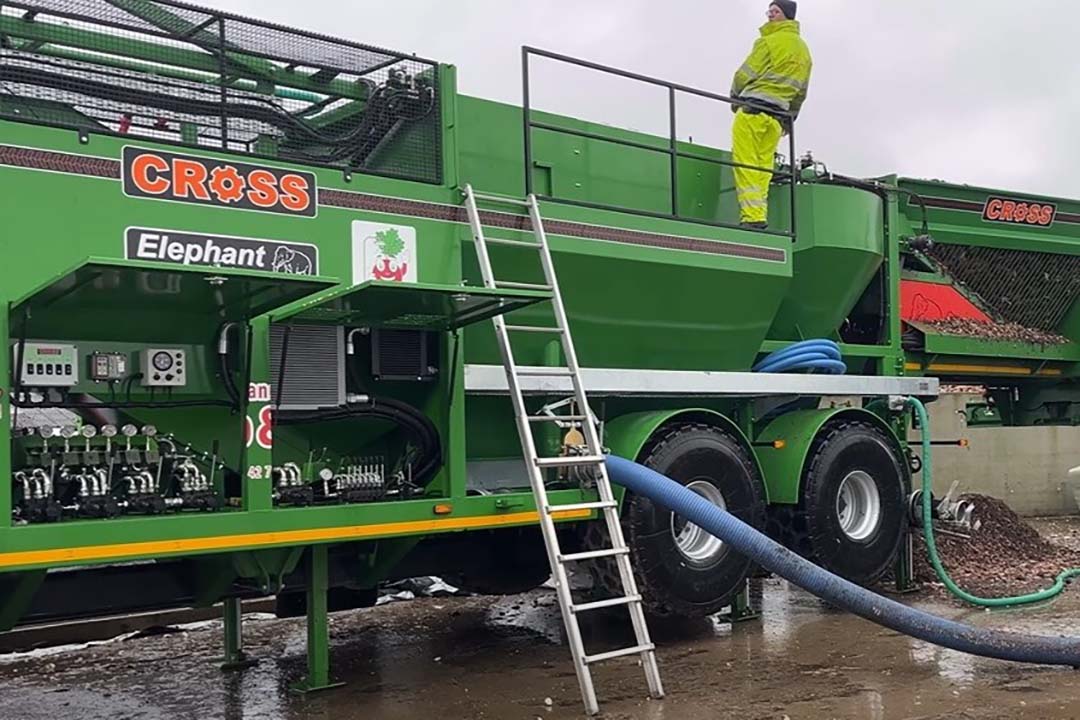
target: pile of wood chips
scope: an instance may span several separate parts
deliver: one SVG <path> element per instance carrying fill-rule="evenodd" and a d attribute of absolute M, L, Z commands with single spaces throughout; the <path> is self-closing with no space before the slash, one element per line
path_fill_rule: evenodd
<path fill-rule="evenodd" d="M 930 327 L 942 334 L 1008 342 L 1016 342 L 1046 346 L 1067 344 L 1069 340 L 1063 336 L 1053 332 L 1032 328 L 1013 322 L 992 322 L 954 317 L 945 319 L 929 321 L 922 321 L 922 324 Z"/>
<path fill-rule="evenodd" d="M 975 504 L 973 525 L 978 528 L 966 532 L 968 538 L 950 532 L 935 532 L 935 541 L 944 566 L 954 581 L 964 590 L 982 597 L 1004 597 L 1034 592 L 1050 586 L 1061 571 L 1080 566 L 1080 551 L 1050 542 L 999 499 L 983 495 L 968 495 L 963 498 Z M 929 563 L 922 534 L 918 531 L 915 544 L 915 580 L 926 587 L 946 592 Z"/>

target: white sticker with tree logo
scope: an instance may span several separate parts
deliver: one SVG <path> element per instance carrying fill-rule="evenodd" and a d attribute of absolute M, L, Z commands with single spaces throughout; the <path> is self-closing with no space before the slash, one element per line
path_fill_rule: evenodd
<path fill-rule="evenodd" d="M 418 282 L 418 260 L 415 227 L 354 220 L 352 224 L 352 245 L 353 285 L 372 280 L 411 283 Z"/>

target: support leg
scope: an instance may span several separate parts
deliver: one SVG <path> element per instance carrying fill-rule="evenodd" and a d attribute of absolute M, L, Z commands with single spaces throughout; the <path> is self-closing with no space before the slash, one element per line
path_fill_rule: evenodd
<path fill-rule="evenodd" d="M 307 592 L 307 649 L 308 673 L 306 678 L 292 687 L 293 692 L 303 694 L 337 687 L 343 684 L 331 682 L 329 674 L 329 646 L 327 601 L 328 581 L 328 550 L 326 545 L 312 547 L 309 552 Z"/>
<path fill-rule="evenodd" d="M 240 598 L 225 598 L 223 606 L 224 654 L 224 659 L 221 669 L 226 671 L 241 670 L 257 664 L 257 660 L 249 658 L 243 648 L 242 625 L 242 606 Z"/>
<path fill-rule="evenodd" d="M 900 546 L 895 565 L 895 594 L 906 594 L 914 592 L 918 589 L 914 579 L 914 562 L 913 533 L 910 529 L 905 534 Z"/>
<path fill-rule="evenodd" d="M 738 594 L 732 604 L 730 613 L 722 617 L 726 620 L 734 624 L 760 619 L 761 615 L 760 610 L 760 605 L 753 602 L 751 586 L 752 580 L 748 579 L 744 584 L 743 588 Z"/>

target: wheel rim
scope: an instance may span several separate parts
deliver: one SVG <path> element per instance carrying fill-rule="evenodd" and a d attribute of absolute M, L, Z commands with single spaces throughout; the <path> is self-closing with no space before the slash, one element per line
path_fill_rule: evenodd
<path fill-rule="evenodd" d="M 713 560 L 724 552 L 724 543 L 716 537 L 672 512 L 671 521 L 671 533 L 678 550 L 686 559 L 696 564 L 706 564 Z M 709 480 L 695 480 L 685 486 L 719 508 L 726 510 L 726 503 L 720 490 Z"/>
<path fill-rule="evenodd" d="M 837 496 L 836 509 L 841 529 L 847 537 L 855 541 L 864 541 L 875 533 L 881 521 L 881 498 L 874 479 L 865 471 L 857 470 L 849 473 L 841 482 Z"/>

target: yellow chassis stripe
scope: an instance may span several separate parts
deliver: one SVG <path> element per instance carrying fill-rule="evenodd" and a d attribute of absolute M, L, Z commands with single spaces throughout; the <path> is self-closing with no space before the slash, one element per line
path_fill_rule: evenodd
<path fill-rule="evenodd" d="M 112 560 L 137 556 L 163 556 L 201 552 L 256 548 L 272 546 L 354 540 L 381 536 L 418 534 L 451 530 L 492 528 L 538 522 L 540 517 L 536 511 L 493 516 L 489 515 L 448 519 L 438 519 L 331 528 L 311 529 L 184 539 L 125 543 L 57 549 L 0 553 L 0 567 L 12 567 L 92 561 Z M 587 519 L 593 514 L 588 509 L 553 513 L 555 520 Z"/>
<path fill-rule="evenodd" d="M 997 374 L 1032 376 L 1059 376 L 1063 374 L 1061 368 L 1048 368 L 1035 372 L 1029 368 L 1018 366 L 973 365 L 965 364 L 933 363 L 926 368 L 926 372 L 959 372 L 990 375 Z M 918 363 L 910 362 L 906 364 L 906 369 L 915 371 L 922 370 L 922 366 Z"/>

